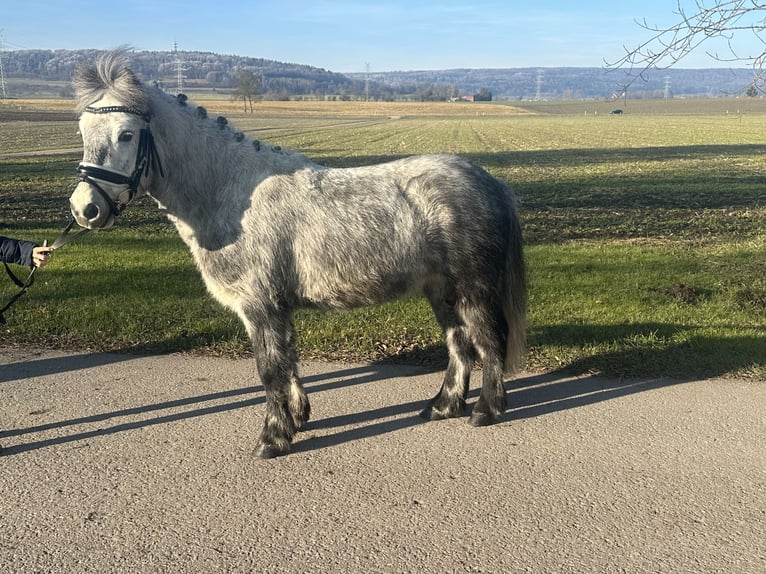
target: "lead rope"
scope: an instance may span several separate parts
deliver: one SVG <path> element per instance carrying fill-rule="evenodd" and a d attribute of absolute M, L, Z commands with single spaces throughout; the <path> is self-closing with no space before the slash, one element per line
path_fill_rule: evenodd
<path fill-rule="evenodd" d="M 19 287 L 19 291 L 14 295 L 10 299 L 0 311 L 0 324 L 6 324 L 6 320 L 4 314 L 15 302 L 23 296 L 34 282 L 34 276 L 38 266 L 33 266 L 27 278 L 24 282 L 17 278 L 8 265 L 4 262 L 5 269 L 12 281 Z M 73 217 L 68 224 L 56 239 L 50 247 L 57 249 L 73 241 L 90 230 L 85 227 L 72 235 L 69 234 L 75 222 Z M 47 240 L 45 240 L 42 245 L 47 247 Z"/>

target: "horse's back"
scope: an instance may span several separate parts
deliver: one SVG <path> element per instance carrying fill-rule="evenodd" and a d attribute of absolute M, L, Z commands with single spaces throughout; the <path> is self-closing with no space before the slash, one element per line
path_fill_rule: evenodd
<path fill-rule="evenodd" d="M 360 168 L 324 169 L 304 172 L 295 192 L 300 199 L 292 208 L 296 218 L 291 239 L 299 299 L 305 303 L 331 307 L 345 307 L 371 304 L 400 297 L 444 276 L 467 272 L 487 258 L 487 251 L 499 243 L 497 236 L 513 216 L 513 200 L 507 187 L 482 169 L 456 156 L 428 154 Z"/>

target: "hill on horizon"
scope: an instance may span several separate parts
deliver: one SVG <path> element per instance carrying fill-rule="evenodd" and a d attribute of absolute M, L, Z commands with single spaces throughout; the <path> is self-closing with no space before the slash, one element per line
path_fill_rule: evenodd
<path fill-rule="evenodd" d="M 625 72 L 594 68 L 510 68 L 498 69 L 464 68 L 443 70 L 378 72 L 343 74 L 316 67 L 252 57 L 192 51 L 137 51 L 129 53 L 132 68 L 146 81 L 156 82 L 171 91 L 179 87 L 179 74 L 183 89 L 227 92 L 236 86 L 236 70 L 244 67 L 261 76 L 261 95 L 267 99 L 287 99 L 296 97 L 387 100 L 406 99 L 423 101 L 436 100 L 488 91 L 495 100 L 537 100 L 616 99 L 622 97 L 626 80 Z M 720 68 L 700 69 L 675 68 L 664 70 L 650 70 L 628 87 L 628 98 L 699 97 L 734 97 L 742 95 L 753 80 L 753 70 Z M 68 97 L 67 84 L 76 65 L 94 60 L 103 50 L 84 49 L 80 50 L 20 50 L 1 53 L 5 77 L 21 90 L 34 91 L 33 82 L 61 82 L 62 95 Z"/>
<path fill-rule="evenodd" d="M 521 68 L 489 69 L 461 69 L 429 71 L 370 72 L 368 79 L 396 88 L 407 85 L 432 84 L 458 86 L 462 93 L 474 93 L 487 88 L 497 100 L 537 100 L 619 99 L 623 96 L 626 84 L 631 80 L 624 71 L 592 67 Z M 737 97 L 745 94 L 754 78 L 752 69 L 707 68 L 703 69 L 674 68 L 649 70 L 627 87 L 628 98 L 641 99 L 676 97 Z M 366 74 L 347 74 L 353 78 L 361 80 Z"/>

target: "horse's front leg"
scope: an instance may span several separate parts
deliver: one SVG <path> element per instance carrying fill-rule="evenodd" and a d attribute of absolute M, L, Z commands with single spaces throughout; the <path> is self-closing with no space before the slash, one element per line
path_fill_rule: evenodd
<path fill-rule="evenodd" d="M 297 376 L 297 363 L 292 332 L 292 324 L 289 311 L 273 310 L 258 318 L 248 317 L 247 325 L 252 342 L 259 375 L 266 394 L 266 409 L 263 428 L 253 455 L 259 458 L 271 458 L 283 455 L 289 452 L 292 439 L 301 426 L 308 420 L 310 409 L 308 398 Z"/>

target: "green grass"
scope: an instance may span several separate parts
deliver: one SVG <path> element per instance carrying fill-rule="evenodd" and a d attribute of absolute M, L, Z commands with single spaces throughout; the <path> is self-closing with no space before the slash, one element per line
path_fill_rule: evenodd
<path fill-rule="evenodd" d="M 741 376 L 766 381 L 766 195 L 763 185 L 766 162 L 766 115 L 733 116 L 722 113 L 597 115 L 469 116 L 462 107 L 459 115 L 407 115 L 393 121 L 355 109 L 344 119 L 302 116 L 291 123 L 289 113 L 229 118 L 255 136 L 303 152 L 319 162 L 337 166 L 352 166 L 418 153 L 448 151 L 464 154 L 511 184 L 520 196 L 530 283 L 528 368 L 630 376 Z M 248 354 L 246 334 L 237 319 L 210 299 L 188 253 L 171 225 L 144 199 L 111 230 L 89 235 L 57 252 L 51 265 L 38 272 L 36 284 L 8 315 L 9 323 L 0 330 L 0 344 L 137 352 L 188 350 L 230 355 Z M 40 150 L 77 147 L 75 122 L 9 122 L 0 128 L 0 234 L 35 239 L 53 239 L 65 223 L 78 153 L 40 154 Z M 447 357 L 439 330 L 425 302 L 418 297 L 384 306 L 332 313 L 301 310 L 296 316 L 299 352 L 303 357 L 358 360 L 387 360 L 439 364 Z M 0 301 L 5 301 L 15 290 L 9 281 L 0 283 Z M 38 152 L 7 157 L 10 152 Z"/>
<path fill-rule="evenodd" d="M 668 375 L 676 377 L 733 373 L 764 375 L 766 306 L 762 298 L 766 291 L 762 264 L 766 243 L 761 240 L 743 243 L 729 243 L 708 248 L 675 243 L 658 245 L 610 243 L 543 245 L 529 247 L 531 284 L 530 315 L 532 349 L 529 362 L 546 369 L 558 363 L 560 367 L 583 373 L 590 372 L 626 375 Z"/>

